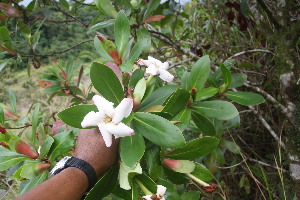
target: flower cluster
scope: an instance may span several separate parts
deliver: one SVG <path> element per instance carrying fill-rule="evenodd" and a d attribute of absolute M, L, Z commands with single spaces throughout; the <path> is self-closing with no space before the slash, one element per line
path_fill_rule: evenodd
<path fill-rule="evenodd" d="M 143 199 L 148 200 L 165 200 L 165 197 L 164 196 L 167 188 L 161 185 L 157 185 L 157 191 L 156 195 L 149 195 L 143 196 Z"/>

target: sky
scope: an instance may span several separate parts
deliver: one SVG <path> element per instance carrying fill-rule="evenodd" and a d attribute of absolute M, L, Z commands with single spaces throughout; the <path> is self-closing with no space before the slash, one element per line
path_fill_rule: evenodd
<path fill-rule="evenodd" d="M 23 0 L 23 1 L 18 4 L 26 6 L 33 0 Z M 185 4 L 185 3 L 190 1 L 191 0 L 176 0 L 174 1 L 179 2 L 179 1 L 182 3 L 180 4 Z M 93 2 L 93 0 L 86 0 L 85 3 L 89 3 Z M 166 1 L 167 0 L 161 0 L 162 3 Z"/>

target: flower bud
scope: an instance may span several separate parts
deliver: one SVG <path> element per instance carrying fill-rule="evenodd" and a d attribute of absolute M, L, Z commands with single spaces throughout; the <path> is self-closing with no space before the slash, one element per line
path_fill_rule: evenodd
<path fill-rule="evenodd" d="M 28 156 L 33 159 L 37 159 L 39 155 L 36 151 L 32 150 L 29 145 L 22 141 L 20 141 L 15 144 L 15 149 L 17 153 L 23 154 Z"/>
<path fill-rule="evenodd" d="M 0 133 L 5 134 L 6 133 L 6 129 L 4 127 L 0 126 Z"/>
<path fill-rule="evenodd" d="M 38 163 L 37 166 L 38 167 L 34 170 L 36 174 L 40 174 L 47 170 L 50 166 L 50 164 L 44 163 Z"/>
<path fill-rule="evenodd" d="M 4 147 L 9 147 L 9 145 L 5 142 L 0 142 L 0 145 Z"/>
<path fill-rule="evenodd" d="M 5 110 L 4 112 L 5 116 L 10 118 L 15 121 L 19 120 L 18 119 L 18 117 L 13 113 L 9 110 Z"/>
<path fill-rule="evenodd" d="M 190 173 L 194 171 L 195 167 L 195 163 L 191 161 L 187 160 L 176 160 L 168 159 L 164 159 L 164 164 L 171 169 L 176 172 L 183 173 Z"/>

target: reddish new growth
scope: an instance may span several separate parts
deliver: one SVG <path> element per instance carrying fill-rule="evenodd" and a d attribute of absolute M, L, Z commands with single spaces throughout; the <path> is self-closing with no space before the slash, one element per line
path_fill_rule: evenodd
<path fill-rule="evenodd" d="M 33 159 L 37 159 L 39 155 L 36 151 L 32 150 L 29 145 L 22 141 L 20 141 L 16 143 L 15 148 L 17 153 L 23 154 L 28 156 Z"/>
<path fill-rule="evenodd" d="M 0 145 L 8 148 L 10 146 L 5 142 L 0 142 Z"/>
<path fill-rule="evenodd" d="M 6 129 L 5 128 L 0 126 L 0 131 L 3 135 L 4 134 L 6 133 Z"/>
<path fill-rule="evenodd" d="M 217 187 L 217 185 L 213 184 L 212 185 L 206 186 L 201 189 L 205 190 L 203 191 L 207 193 L 212 193 Z"/>
<path fill-rule="evenodd" d="M 45 88 L 47 88 L 54 85 L 52 83 L 48 81 L 44 81 L 40 80 L 39 82 L 38 80 L 38 85 L 39 83 L 40 87 Z"/>
<path fill-rule="evenodd" d="M 98 35 L 97 34 L 98 39 L 102 42 L 106 41 L 105 40 L 105 39 Z"/>

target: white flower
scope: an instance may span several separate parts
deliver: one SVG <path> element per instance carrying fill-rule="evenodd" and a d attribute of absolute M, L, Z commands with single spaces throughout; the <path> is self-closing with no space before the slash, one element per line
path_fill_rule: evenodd
<path fill-rule="evenodd" d="M 110 147 L 112 143 L 112 135 L 116 136 L 114 138 L 129 136 L 134 134 L 134 130 L 129 127 L 123 123 L 121 123 L 121 120 L 129 116 L 132 110 L 133 106 L 133 100 L 129 98 L 124 98 L 119 105 L 115 108 L 113 107 L 113 103 L 108 101 L 104 98 L 96 94 L 93 98 L 94 104 L 98 107 L 98 112 L 91 111 L 86 115 L 80 125 L 84 128 L 92 126 L 98 126 L 107 147 Z"/>
<path fill-rule="evenodd" d="M 144 65 L 148 68 L 146 68 L 146 73 L 151 73 L 149 74 L 155 75 L 160 74 L 159 78 L 160 77 L 163 80 L 167 82 L 172 82 L 174 78 L 174 76 L 166 70 L 169 68 L 169 63 L 167 62 L 162 63 L 162 62 L 150 56 L 148 56 L 148 60 L 139 59 L 137 62 L 137 64 Z"/>
<path fill-rule="evenodd" d="M 165 200 L 164 194 L 165 194 L 167 188 L 161 185 L 157 185 L 157 188 L 156 199 Z M 153 200 L 150 198 L 154 195 L 147 195 L 142 197 L 147 200 Z"/>

